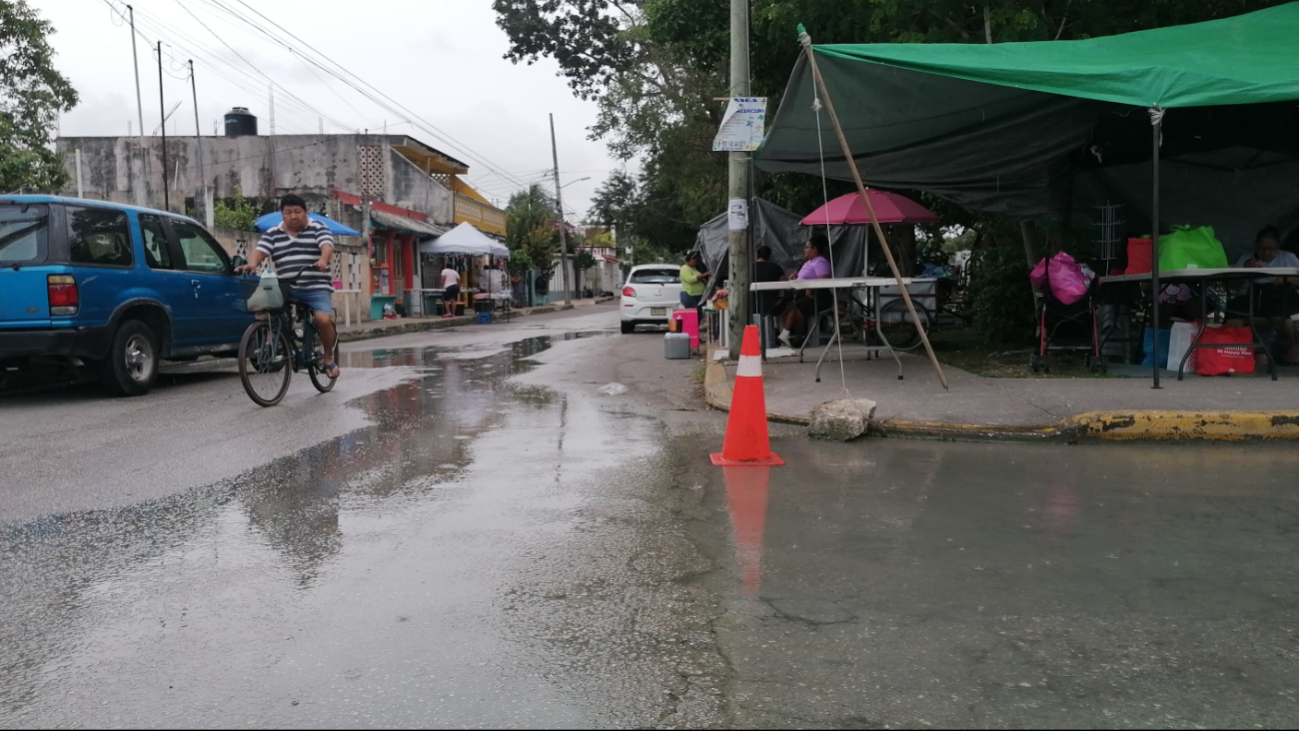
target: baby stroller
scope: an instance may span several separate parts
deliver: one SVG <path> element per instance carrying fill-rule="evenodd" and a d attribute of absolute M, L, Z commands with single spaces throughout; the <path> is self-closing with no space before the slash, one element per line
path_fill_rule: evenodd
<path fill-rule="evenodd" d="M 1052 351 L 1083 353 L 1086 367 L 1094 373 L 1107 371 L 1105 359 L 1101 351 L 1096 311 L 1099 279 L 1066 253 L 1060 252 L 1049 262 L 1044 259 L 1031 274 L 1035 288 L 1035 308 L 1039 342 L 1036 352 L 1030 356 L 1030 370 L 1035 373 L 1050 373 L 1049 355 Z"/>

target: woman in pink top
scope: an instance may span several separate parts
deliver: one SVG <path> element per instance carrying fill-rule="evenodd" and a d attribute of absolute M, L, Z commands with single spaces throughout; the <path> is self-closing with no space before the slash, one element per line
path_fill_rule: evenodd
<path fill-rule="evenodd" d="M 791 347 L 791 331 L 803 332 L 806 321 L 814 317 L 818 308 L 825 309 L 829 304 L 829 290 L 804 290 L 798 292 L 792 307 L 787 308 L 783 316 L 782 330 L 778 338 L 787 347 Z M 804 256 L 806 260 L 795 278 L 799 280 L 826 279 L 832 277 L 832 269 L 828 259 L 829 243 L 824 235 L 816 234 L 804 245 Z"/>

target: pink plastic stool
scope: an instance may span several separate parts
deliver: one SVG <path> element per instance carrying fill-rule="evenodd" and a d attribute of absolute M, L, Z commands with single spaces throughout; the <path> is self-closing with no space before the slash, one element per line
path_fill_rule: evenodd
<path fill-rule="evenodd" d="M 692 349 L 700 347 L 698 315 L 697 311 L 693 309 L 679 309 L 672 312 L 672 318 L 679 321 L 678 331 L 683 332 L 689 335 Z"/>

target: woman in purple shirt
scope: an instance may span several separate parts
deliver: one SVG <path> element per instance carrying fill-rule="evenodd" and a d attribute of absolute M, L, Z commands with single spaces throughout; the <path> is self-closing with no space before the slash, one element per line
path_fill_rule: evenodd
<path fill-rule="evenodd" d="M 806 322 L 814 316 L 817 309 L 826 309 L 829 305 L 830 290 L 799 290 L 792 307 L 787 308 L 783 315 L 782 330 L 777 338 L 787 347 L 791 347 L 791 331 L 802 332 Z M 829 243 L 824 235 L 816 234 L 805 243 L 804 250 L 805 261 L 795 278 L 799 280 L 826 279 L 832 277 L 832 269 L 828 259 Z"/>

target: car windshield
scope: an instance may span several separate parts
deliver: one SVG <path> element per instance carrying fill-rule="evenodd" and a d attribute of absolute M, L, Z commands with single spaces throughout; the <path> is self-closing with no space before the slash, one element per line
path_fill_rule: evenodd
<path fill-rule="evenodd" d="M 630 284 L 676 284 L 680 283 L 679 274 L 679 270 L 675 269 L 649 269 L 634 271 L 631 275 Z"/>
<path fill-rule="evenodd" d="M 0 262 L 11 264 L 40 262 L 44 260 L 48 228 L 48 207 L 44 205 L 28 204 L 0 204 Z"/>

